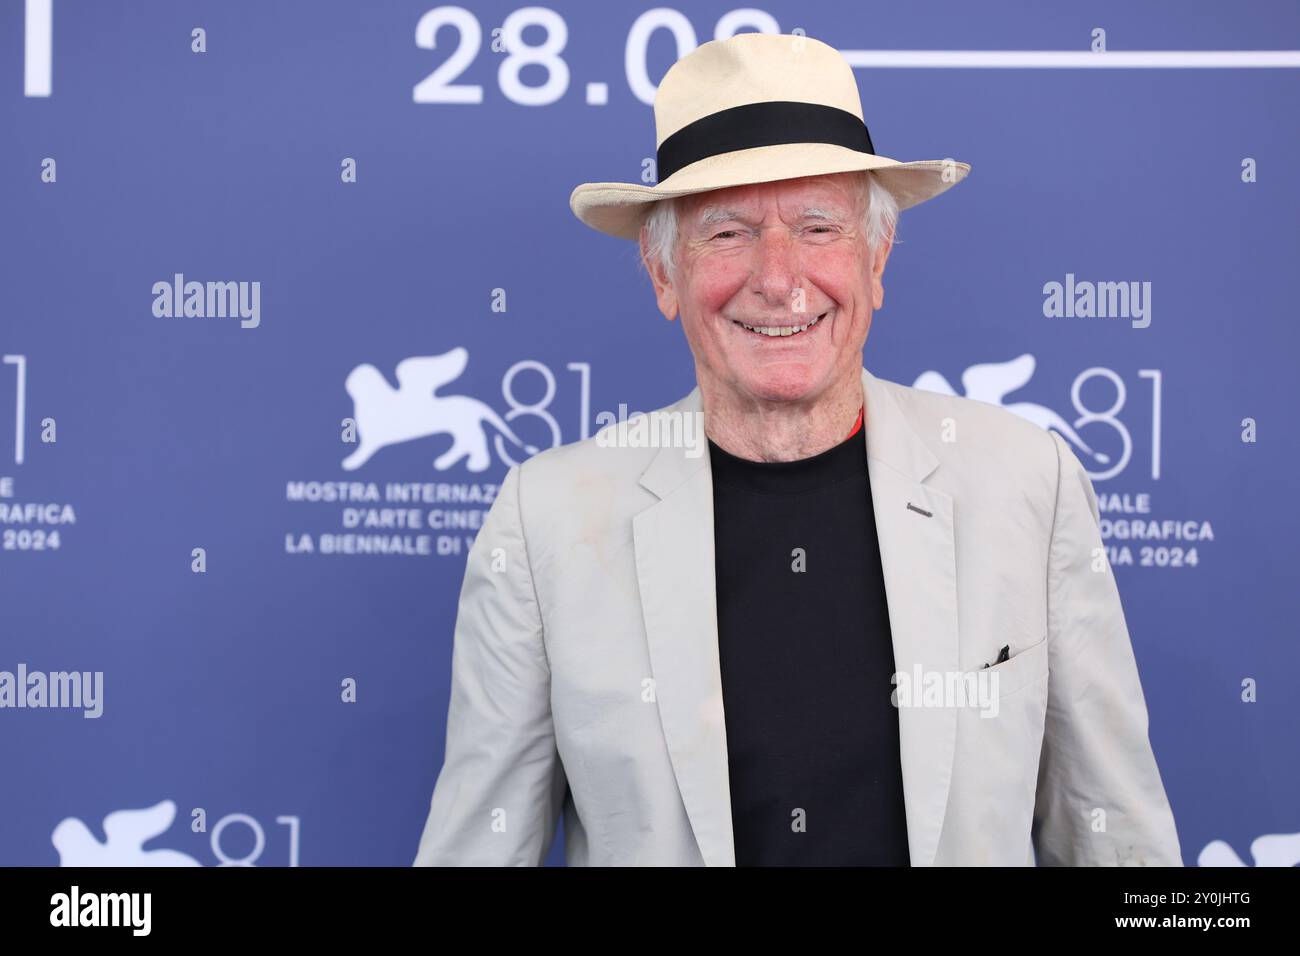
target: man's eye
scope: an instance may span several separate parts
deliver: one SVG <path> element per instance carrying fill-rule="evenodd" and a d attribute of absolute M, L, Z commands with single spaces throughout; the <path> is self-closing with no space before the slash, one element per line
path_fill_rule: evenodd
<path fill-rule="evenodd" d="M 815 232 L 819 232 L 830 233 L 835 231 L 835 227 L 823 225 L 810 227 L 810 231 Z"/>
<path fill-rule="evenodd" d="M 724 230 L 712 236 L 712 239 L 727 238 L 733 237 L 739 234 L 737 230 Z"/>

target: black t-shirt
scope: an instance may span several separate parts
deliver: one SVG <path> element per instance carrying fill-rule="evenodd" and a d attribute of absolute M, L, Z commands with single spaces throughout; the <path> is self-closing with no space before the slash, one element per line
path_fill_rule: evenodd
<path fill-rule="evenodd" d="M 817 456 L 793 462 L 763 463 L 736 458 L 709 442 L 713 482 L 718 626 L 736 865 L 846 866 L 851 865 L 909 865 L 897 711 L 890 701 L 895 666 L 866 459 L 865 427 L 843 442 Z"/>

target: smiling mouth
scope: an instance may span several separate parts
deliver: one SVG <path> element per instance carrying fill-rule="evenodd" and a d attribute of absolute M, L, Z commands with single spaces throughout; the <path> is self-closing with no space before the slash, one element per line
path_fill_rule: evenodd
<path fill-rule="evenodd" d="M 824 312 L 805 324 L 790 326 L 773 326 L 749 325 L 732 319 L 733 323 L 752 333 L 774 338 L 786 338 L 798 335 L 814 327 L 829 313 Z"/>

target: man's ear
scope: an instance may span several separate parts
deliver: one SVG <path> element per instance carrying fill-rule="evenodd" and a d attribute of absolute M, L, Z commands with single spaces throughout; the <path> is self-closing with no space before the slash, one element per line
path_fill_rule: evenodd
<path fill-rule="evenodd" d="M 666 268 L 657 260 L 650 257 L 648 253 L 647 230 L 643 227 L 640 236 L 640 249 L 642 261 L 653 285 L 658 307 L 665 318 L 671 321 L 678 316 L 678 301 L 676 293 Z"/>
<path fill-rule="evenodd" d="M 869 280 L 874 310 L 882 309 L 884 295 L 883 280 L 883 273 L 892 248 L 893 238 L 893 230 L 879 242 L 873 252 L 873 257 L 870 270 Z"/>

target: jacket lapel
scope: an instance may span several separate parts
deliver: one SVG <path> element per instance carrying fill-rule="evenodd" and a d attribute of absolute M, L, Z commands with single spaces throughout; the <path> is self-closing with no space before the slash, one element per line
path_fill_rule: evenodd
<path fill-rule="evenodd" d="M 958 669 L 956 569 L 951 496 L 923 482 L 938 466 L 938 460 L 911 426 L 887 385 L 864 369 L 862 374 L 866 409 L 868 467 L 897 673 L 905 674 L 915 688 L 917 673 L 955 674 Z M 932 866 L 936 857 L 950 785 L 956 737 L 957 715 L 954 707 L 899 707 L 900 749 L 911 865 Z M 942 422 L 932 423 L 937 435 Z"/>
<path fill-rule="evenodd" d="M 660 500 L 635 516 L 633 526 L 640 596 L 659 711 L 676 781 L 706 866 L 735 864 L 717 627 L 712 485 L 707 448 L 694 458 L 681 448 L 661 448 L 639 481 Z M 868 465 L 897 672 L 957 672 L 956 580 L 951 497 L 923 483 L 939 462 L 912 428 L 886 384 L 862 370 Z M 950 785 L 956 734 L 956 711 L 949 707 L 900 707 L 900 749 L 911 863 L 917 867 L 934 864 Z M 698 387 L 668 411 L 697 416 L 703 408 Z"/>
<path fill-rule="evenodd" d="M 702 452 L 692 459 L 683 448 L 661 448 L 639 482 L 661 500 L 635 516 L 633 523 L 638 580 L 657 702 L 676 781 L 706 866 L 735 866 L 728 767 L 718 645 L 711 471 L 702 426 L 698 431 Z M 702 410 L 698 387 L 669 410 L 697 416 Z"/>

